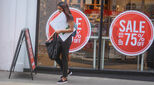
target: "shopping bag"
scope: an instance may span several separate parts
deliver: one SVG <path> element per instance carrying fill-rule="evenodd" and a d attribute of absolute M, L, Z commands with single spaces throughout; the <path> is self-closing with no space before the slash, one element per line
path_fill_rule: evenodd
<path fill-rule="evenodd" d="M 57 45 L 58 47 L 57 42 L 57 36 L 56 32 L 53 36 L 53 39 L 51 40 L 46 41 L 45 45 L 46 43 L 46 45 L 49 58 L 52 60 L 56 59 L 57 53 L 57 47 L 58 49 Z"/>

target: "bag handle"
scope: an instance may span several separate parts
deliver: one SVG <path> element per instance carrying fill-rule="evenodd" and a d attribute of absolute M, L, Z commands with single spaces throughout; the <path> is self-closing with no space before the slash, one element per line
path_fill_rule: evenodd
<path fill-rule="evenodd" d="M 57 33 L 54 33 L 53 37 L 57 42 Z"/>
<path fill-rule="evenodd" d="M 45 40 L 48 41 L 52 39 L 52 38 L 56 38 L 57 40 L 57 33 L 54 32 L 48 39 L 49 40 Z"/>

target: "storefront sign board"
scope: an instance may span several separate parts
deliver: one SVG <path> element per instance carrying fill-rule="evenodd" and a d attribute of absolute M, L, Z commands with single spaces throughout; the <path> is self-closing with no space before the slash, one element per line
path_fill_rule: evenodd
<path fill-rule="evenodd" d="M 153 41 L 154 37 L 154 27 L 150 19 L 144 14 L 138 11 L 129 10 L 131 11 L 126 11 L 120 14 L 113 20 L 111 24 L 109 33 L 110 39 L 112 44 L 116 50 L 123 54 L 132 56 L 139 55 L 145 52 L 151 45 Z"/>

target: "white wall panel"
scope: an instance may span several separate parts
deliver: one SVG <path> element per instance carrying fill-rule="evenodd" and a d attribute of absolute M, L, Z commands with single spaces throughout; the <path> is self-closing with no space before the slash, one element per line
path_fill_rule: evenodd
<path fill-rule="evenodd" d="M 37 0 L 0 0 L 0 70 L 9 70 L 12 62 L 13 57 L 17 43 L 19 36 L 20 33 L 23 28 L 27 27 L 30 29 L 30 33 L 32 40 L 33 50 L 35 46 L 35 38 L 36 20 L 36 14 L 37 4 Z M 21 70 L 25 67 L 28 67 L 28 63 L 26 59 L 28 59 L 26 50 L 25 45 L 25 43 L 24 42 L 20 52 L 18 61 L 16 67 L 16 71 L 23 71 Z"/>

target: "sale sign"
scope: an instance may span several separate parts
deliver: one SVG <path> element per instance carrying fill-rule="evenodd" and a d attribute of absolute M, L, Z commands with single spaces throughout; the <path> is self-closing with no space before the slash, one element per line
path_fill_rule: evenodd
<path fill-rule="evenodd" d="M 150 19 L 144 14 L 138 11 L 134 11 L 130 10 L 132 11 L 126 11 L 118 15 L 112 22 L 110 28 L 109 34 L 111 42 L 115 49 L 121 53 L 127 55 L 133 56 L 141 54 L 145 52 L 151 45 L 153 41 L 154 35 L 154 28 L 152 23 Z"/>
<path fill-rule="evenodd" d="M 75 23 L 77 27 L 76 34 L 73 38 L 72 36 L 72 43 L 69 51 L 72 52 L 78 51 L 79 50 L 83 48 L 87 43 L 90 37 L 91 33 L 91 26 L 89 21 L 85 14 L 79 10 L 74 8 L 70 8 L 70 10 L 73 16 L 74 20 Z M 59 11 L 55 11 L 50 17 L 48 20 L 47 24 L 46 25 L 46 34 L 47 38 L 55 32 L 55 29 L 51 26 L 51 22 L 55 20 L 53 19 L 57 19 L 56 17 L 58 17 L 61 13 Z M 58 21 L 60 20 L 56 20 Z"/>

